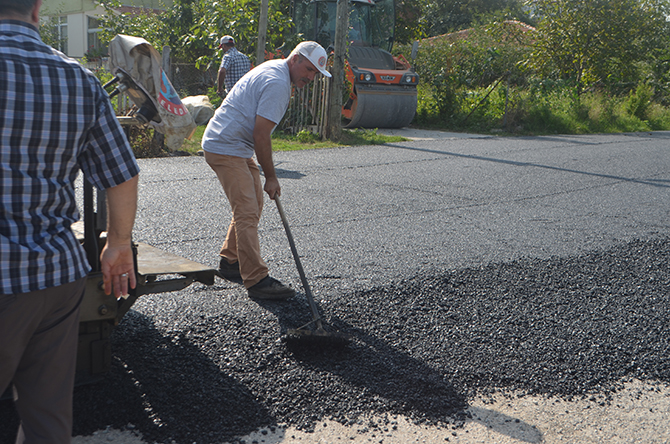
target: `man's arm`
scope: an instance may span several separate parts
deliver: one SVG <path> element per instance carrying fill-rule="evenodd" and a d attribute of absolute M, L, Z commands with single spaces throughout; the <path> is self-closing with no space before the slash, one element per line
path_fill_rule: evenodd
<path fill-rule="evenodd" d="M 224 89 L 224 81 L 226 74 L 226 69 L 227 68 L 221 67 L 220 68 L 217 75 L 217 94 L 221 95 L 223 93 Z"/>
<path fill-rule="evenodd" d="M 101 253 L 101 269 L 103 273 L 104 290 L 106 294 L 110 294 L 113 289 L 115 298 L 128 294 L 128 285 L 130 281 L 130 287 L 135 289 L 136 281 L 131 244 L 132 240 L 132 231 L 136 214 L 138 185 L 138 175 L 119 185 L 106 190 L 108 209 L 108 227 L 106 244 Z"/>
<path fill-rule="evenodd" d="M 253 135 L 254 141 L 254 148 L 257 159 L 262 168 L 265 178 L 265 183 L 264 190 L 272 200 L 276 195 L 280 196 L 281 192 L 280 187 L 273 164 L 271 138 L 272 131 L 276 125 L 274 122 L 257 115 L 255 123 Z"/>

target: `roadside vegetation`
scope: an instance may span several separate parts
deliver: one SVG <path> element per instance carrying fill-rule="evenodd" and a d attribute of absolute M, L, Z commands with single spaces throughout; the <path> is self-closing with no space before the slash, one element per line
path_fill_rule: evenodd
<path fill-rule="evenodd" d="M 411 62 L 421 79 L 418 91 L 418 108 L 412 127 L 453 131 L 499 134 L 575 134 L 670 130 L 670 20 L 670 0 L 471 0 L 395 0 L 398 12 L 394 53 L 410 57 L 413 42 L 419 41 L 417 57 Z M 222 34 L 235 34 L 239 51 L 253 56 L 256 52 L 257 20 L 260 2 L 253 0 L 229 0 L 223 3 L 204 0 L 175 0 L 162 16 L 150 15 L 140 17 L 109 13 L 103 21 L 106 40 L 119 33 L 140 35 L 157 48 L 169 45 L 174 58 L 204 70 L 216 67 L 222 56 L 217 40 Z M 292 31 L 291 2 L 287 0 L 270 0 L 270 15 L 266 55 L 291 49 L 300 38 Z M 334 146 L 305 134 L 291 135 L 276 134 L 274 144 L 279 149 Z M 384 143 L 385 139 L 369 131 L 345 133 L 347 138 L 339 144 Z M 195 141 L 186 141 L 186 151 L 195 152 L 200 142 L 196 132 Z M 118 6 L 118 0 L 102 0 L 102 4 L 109 11 Z M 216 107 L 218 98 L 211 87 L 207 94 Z"/>
<path fill-rule="evenodd" d="M 668 19 L 668 3 L 663 0 L 642 1 L 636 0 L 537 0 L 524 2 L 532 13 L 524 17 L 500 11 L 458 32 L 421 40 L 414 65 L 421 78 L 418 109 L 413 125 L 460 131 L 493 133 L 536 134 L 568 133 L 573 134 L 661 130 L 670 130 L 670 51 L 670 29 Z M 410 45 L 398 45 L 394 51 L 407 54 L 411 51 Z"/>
<path fill-rule="evenodd" d="M 341 140 L 337 143 L 329 140 L 323 140 L 315 134 L 307 131 L 302 131 L 295 135 L 284 134 L 280 132 L 275 132 L 272 137 L 273 151 L 291 151 L 307 149 L 330 148 L 341 146 L 374 145 L 396 142 L 406 140 L 402 137 L 396 136 L 388 136 L 377 134 L 377 129 L 356 129 L 354 130 L 344 130 Z M 153 135 L 154 131 L 150 127 L 140 128 L 134 127 L 132 131 L 131 138 L 136 157 L 141 158 L 165 157 L 173 155 L 167 148 L 155 142 Z M 201 150 L 200 144 L 205 127 L 199 125 L 191 138 L 185 140 L 177 155 L 198 155 Z"/>

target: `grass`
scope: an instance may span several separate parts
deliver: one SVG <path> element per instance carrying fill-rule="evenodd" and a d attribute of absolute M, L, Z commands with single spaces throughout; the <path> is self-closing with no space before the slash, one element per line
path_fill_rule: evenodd
<path fill-rule="evenodd" d="M 333 142 L 329 140 L 322 141 L 317 135 L 306 131 L 302 131 L 296 135 L 289 135 L 278 132 L 273 133 L 272 141 L 273 145 L 273 151 L 289 151 L 309 149 L 331 148 L 342 146 L 371 145 L 377 145 L 387 143 L 403 141 L 408 140 L 398 136 L 385 136 L 377 133 L 377 129 L 361 129 L 349 130 L 343 129 L 340 142 Z M 181 150 L 191 155 L 195 155 L 202 149 L 200 145 L 205 128 L 204 126 L 199 126 L 190 140 L 185 140 Z"/>
<path fill-rule="evenodd" d="M 489 96 L 486 88 L 458 92 L 451 101 L 445 99 L 440 103 L 435 94 L 426 84 L 419 88 L 419 105 L 413 126 L 429 129 L 503 135 L 591 134 L 670 130 L 670 109 L 653 101 L 653 90 L 645 84 L 641 84 L 627 95 L 614 96 L 601 91 L 589 91 L 576 96 L 574 89 L 559 85 L 552 88 L 497 88 Z M 443 103 L 442 110 L 438 104 Z"/>

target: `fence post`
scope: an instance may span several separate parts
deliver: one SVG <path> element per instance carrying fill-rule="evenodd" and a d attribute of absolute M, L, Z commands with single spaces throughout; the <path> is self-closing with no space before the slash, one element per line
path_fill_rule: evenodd
<path fill-rule="evenodd" d="M 171 59 L 170 55 L 171 49 L 168 45 L 163 47 L 162 58 L 162 68 L 169 80 L 172 81 L 171 68 Z"/>

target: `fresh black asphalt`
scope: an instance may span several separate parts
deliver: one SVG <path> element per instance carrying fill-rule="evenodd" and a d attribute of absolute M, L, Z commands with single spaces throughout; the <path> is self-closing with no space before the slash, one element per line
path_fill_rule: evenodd
<path fill-rule="evenodd" d="M 282 188 L 282 200 L 309 282 L 329 326 L 352 335 L 355 341 L 345 349 L 289 348 L 279 339 L 283 331 L 309 321 L 309 311 L 276 207 L 267 199 L 260 230 L 263 251 L 272 275 L 298 289 L 298 297 L 288 302 L 249 301 L 241 285 L 218 279 L 212 287 L 196 283 L 183 291 L 142 297 L 113 333 L 113 366 L 102 382 L 75 390 L 75 435 L 89 434 L 106 427 L 138 429 L 147 440 L 165 443 L 221 443 L 259 428 L 286 424 L 308 429 L 326 418 L 353 424 L 369 413 L 391 421 L 400 413 L 420 422 L 459 426 L 470 398 L 504 392 L 537 394 L 602 403 L 628 379 L 670 383 L 670 217 L 670 134 L 661 132 L 611 135 L 463 138 L 392 143 L 385 145 L 274 153 Z M 202 157 L 141 159 L 140 205 L 134 238 L 215 268 L 230 212 L 217 180 Z M 0 402 L 0 443 L 11 439 L 17 423 L 11 402 Z M 384 422 L 361 426 L 385 427 Z"/>

